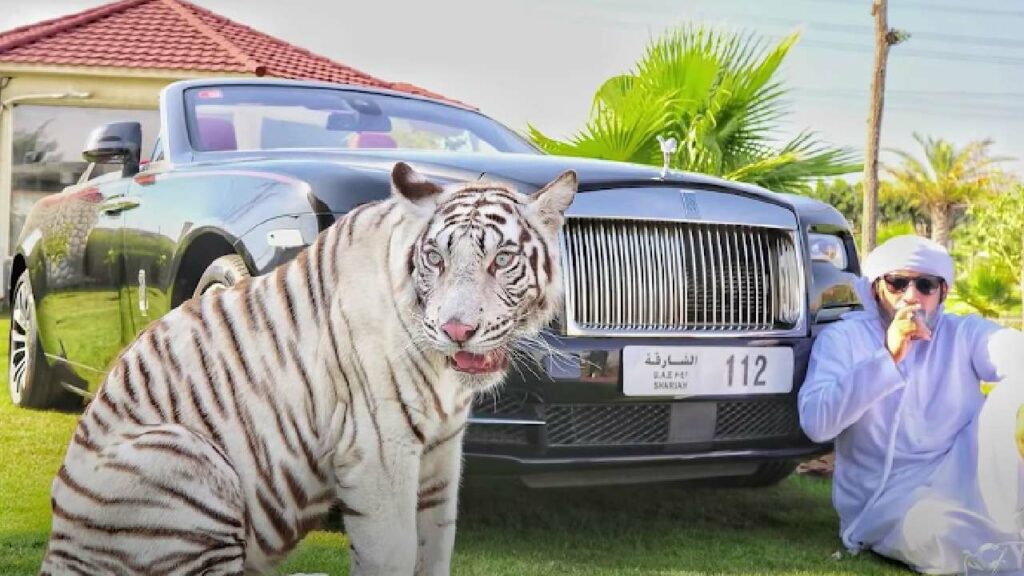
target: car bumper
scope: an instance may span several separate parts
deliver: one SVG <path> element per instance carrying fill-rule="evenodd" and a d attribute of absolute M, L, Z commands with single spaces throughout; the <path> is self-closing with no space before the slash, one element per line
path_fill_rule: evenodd
<path fill-rule="evenodd" d="M 672 454 L 652 454 L 636 456 L 587 456 L 529 457 L 491 454 L 469 451 L 465 453 L 467 476 L 519 478 L 528 486 L 538 488 L 664 482 L 753 475 L 761 465 L 773 462 L 806 460 L 830 451 L 830 446 L 809 443 L 805 445 L 781 448 L 718 450 Z"/>
<path fill-rule="evenodd" d="M 535 353 L 514 367 L 508 382 L 498 392 L 481 395 L 475 402 L 465 440 L 466 475 L 518 477 L 531 486 L 559 486 L 645 482 L 752 475 L 765 463 L 805 459 L 828 451 L 828 447 L 812 443 L 801 432 L 797 410 L 797 394 L 804 377 L 811 344 L 811 338 L 775 339 L 723 339 L 712 342 L 675 339 L 572 338 L 548 342 L 559 350 L 558 359 Z M 625 396 L 622 391 L 621 351 L 624 345 L 785 346 L 794 350 L 793 390 L 785 394 L 756 394 L 678 398 Z"/>

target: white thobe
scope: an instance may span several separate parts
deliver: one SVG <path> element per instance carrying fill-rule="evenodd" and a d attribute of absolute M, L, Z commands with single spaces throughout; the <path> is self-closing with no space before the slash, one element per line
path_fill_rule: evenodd
<path fill-rule="evenodd" d="M 806 379 L 799 395 L 800 422 L 807 436 L 819 443 L 835 439 L 834 505 L 840 517 L 842 541 L 849 550 L 869 549 L 904 562 L 923 573 L 1024 573 L 1024 539 L 1021 518 L 1021 465 L 1013 433 L 1019 406 L 1024 405 L 1024 335 L 977 316 L 940 315 L 930 341 L 914 341 L 907 356 L 897 365 L 885 347 L 883 327 L 865 281 L 857 287 L 867 307 L 826 328 L 815 341 Z M 985 400 L 979 382 L 1000 382 Z"/>

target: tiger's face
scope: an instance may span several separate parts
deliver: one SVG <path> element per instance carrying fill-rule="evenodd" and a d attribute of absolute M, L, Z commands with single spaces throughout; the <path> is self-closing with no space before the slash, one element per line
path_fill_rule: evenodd
<path fill-rule="evenodd" d="M 424 230 L 410 250 L 410 270 L 420 313 L 419 328 L 427 345 L 446 357 L 447 366 L 456 372 L 463 385 L 477 390 L 498 384 L 507 372 L 511 348 L 517 339 L 537 334 L 551 319 L 562 301 L 558 251 L 558 232 L 576 189 L 576 175 L 569 171 L 530 197 L 498 184 L 472 183 L 445 190 L 438 188 L 432 194 L 436 203 Z M 398 164 L 392 177 L 397 191 L 431 185 L 405 164 Z"/>

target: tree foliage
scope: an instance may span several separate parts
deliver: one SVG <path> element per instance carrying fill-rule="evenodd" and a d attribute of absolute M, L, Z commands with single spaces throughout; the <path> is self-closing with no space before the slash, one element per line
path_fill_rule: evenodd
<path fill-rule="evenodd" d="M 779 146 L 772 135 L 784 113 L 785 89 L 776 77 L 777 70 L 799 36 L 794 33 L 772 47 L 755 35 L 736 35 L 693 26 L 670 31 L 650 44 L 632 72 L 610 78 L 596 91 L 587 124 L 567 141 L 548 137 L 532 125 L 528 127 L 530 139 L 549 153 L 641 163 L 661 166 L 663 159 L 657 136 L 674 137 L 679 144 L 669 163 L 672 168 L 717 175 L 782 191 L 807 192 L 814 179 L 859 171 L 851 151 L 826 146 L 808 131 Z"/>
<path fill-rule="evenodd" d="M 1024 187 L 1017 186 L 1003 193 L 995 195 L 985 202 L 972 205 L 967 214 L 966 222 L 956 233 L 956 256 L 959 261 L 972 271 L 969 277 L 962 287 L 958 282 L 957 291 L 964 293 L 960 296 L 984 313 L 1005 312 L 1012 303 L 1020 303 L 1024 292 Z M 1017 284 L 1017 295 L 1012 294 L 1012 287 Z M 982 306 L 976 305 L 980 299 Z"/>
<path fill-rule="evenodd" d="M 1024 265 L 1024 211 L 1024 187 L 1018 186 L 1004 193 L 993 196 L 986 203 L 972 205 L 968 212 L 969 221 L 958 238 L 966 248 L 976 254 L 987 253 L 999 266 L 1014 272 L 1021 270 Z"/>
<path fill-rule="evenodd" d="M 1014 278 L 1004 270 L 984 265 L 984 259 L 975 260 L 976 265 L 955 281 L 955 288 L 950 299 L 954 305 L 962 303 L 967 305 L 967 309 L 954 309 L 953 312 L 976 312 L 986 317 L 993 318 L 1002 316 L 1019 300 L 1014 293 Z"/>
<path fill-rule="evenodd" d="M 1007 181 L 995 165 L 1008 159 L 991 155 L 992 140 L 973 141 L 960 148 L 946 140 L 914 134 L 914 138 L 921 146 L 924 156 L 924 162 L 908 152 L 899 150 L 894 151 L 900 158 L 899 165 L 886 165 L 885 169 L 892 179 L 891 194 L 904 199 L 928 215 L 932 240 L 945 246 L 949 245 L 950 235 L 959 217 L 973 201 L 987 196 L 1001 187 Z"/>
<path fill-rule="evenodd" d="M 807 195 L 831 205 L 844 215 L 856 234 L 860 232 L 863 213 L 863 184 L 859 182 L 853 183 L 840 179 L 828 181 L 822 179 L 817 181 Z M 883 192 L 880 196 L 878 206 L 880 226 L 893 226 L 906 224 L 912 231 L 926 225 L 926 216 L 913 204 L 901 196 L 884 192 L 890 183 L 882 182 Z"/>

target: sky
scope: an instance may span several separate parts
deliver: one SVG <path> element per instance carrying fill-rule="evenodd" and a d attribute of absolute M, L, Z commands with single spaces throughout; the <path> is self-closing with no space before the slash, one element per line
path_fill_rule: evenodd
<path fill-rule="evenodd" d="M 630 71 L 648 42 L 670 28 L 693 23 L 758 34 L 773 42 L 796 30 L 802 37 L 784 63 L 779 77 L 789 89 L 789 111 L 775 136 L 782 142 L 809 128 L 830 144 L 864 151 L 873 55 L 873 24 L 870 0 L 411 0 L 274 0 L 191 0 L 202 7 L 385 80 L 409 82 L 472 105 L 519 131 L 531 123 L 549 136 L 568 137 L 584 124 L 594 92 L 606 78 Z M 911 39 L 890 51 L 882 137 L 883 161 L 896 161 L 889 149 L 920 151 L 912 136 L 916 132 L 965 144 L 972 140 L 993 139 L 995 155 L 1013 157 L 1004 167 L 1024 175 L 1024 39 L 1018 34 L 1024 23 L 1024 0 L 890 0 L 889 25 L 910 32 Z M 96 0 L 0 0 L 0 31 L 104 4 Z"/>

